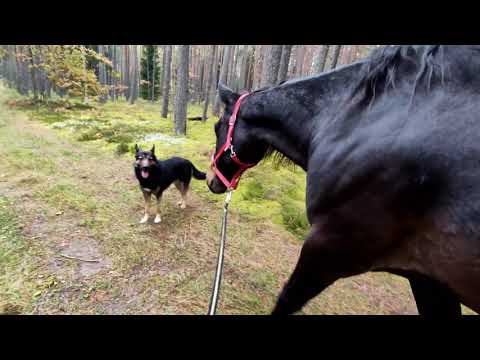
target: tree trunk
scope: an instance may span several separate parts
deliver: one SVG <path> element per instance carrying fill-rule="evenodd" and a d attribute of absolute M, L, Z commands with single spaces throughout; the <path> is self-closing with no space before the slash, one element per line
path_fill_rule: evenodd
<path fill-rule="evenodd" d="M 305 52 L 305 46 L 303 45 L 299 45 L 297 46 L 296 57 L 295 67 L 294 76 L 297 77 L 301 77 L 302 75 L 303 67 Z"/>
<path fill-rule="evenodd" d="M 14 45 L 14 51 L 16 70 L 16 86 L 17 92 L 23 95 L 24 95 L 23 81 L 21 64 L 20 55 L 21 57 L 21 46 L 19 45 Z"/>
<path fill-rule="evenodd" d="M 175 127 L 175 133 L 178 135 L 185 135 L 186 133 L 187 102 L 188 96 L 188 81 L 189 59 L 189 53 L 190 45 L 180 45 L 178 51 L 178 57 L 177 80 L 175 99 L 174 117 Z"/>
<path fill-rule="evenodd" d="M 290 60 L 292 45 L 284 45 L 282 48 L 281 60 L 280 63 L 277 77 L 276 82 L 279 83 L 286 80 L 287 78 L 288 68 Z"/>
<path fill-rule="evenodd" d="M 153 63 L 152 68 L 152 76 L 151 93 L 151 97 L 150 99 L 153 104 L 155 100 L 155 88 L 156 72 L 157 56 L 158 50 L 157 45 L 153 45 L 154 47 Z"/>
<path fill-rule="evenodd" d="M 99 67 L 99 82 L 101 87 L 103 87 L 107 85 L 106 78 L 106 72 L 105 63 L 104 65 L 101 61 L 98 65 Z M 107 100 L 107 95 L 102 92 L 100 95 L 99 99 L 100 103 L 105 103 Z M 105 54 L 104 45 L 98 45 L 98 53 L 101 55 L 105 56 Z"/>
<path fill-rule="evenodd" d="M 33 91 L 33 96 L 34 100 L 38 100 L 38 95 L 36 73 L 37 72 L 35 66 L 34 56 L 34 52 L 32 49 L 33 44 L 28 46 L 28 47 L 30 58 L 30 68 L 31 80 Z"/>
<path fill-rule="evenodd" d="M 165 119 L 168 115 L 169 94 L 170 90 L 171 68 L 172 58 L 172 45 L 165 45 L 164 50 L 165 54 L 164 75 L 163 90 L 162 107 L 162 111 L 161 116 Z"/>
<path fill-rule="evenodd" d="M 262 80 L 261 85 L 262 87 L 267 86 L 271 86 L 275 85 L 277 79 L 282 53 L 282 45 L 273 45 L 269 47 L 264 60 L 264 64 L 262 74 Z"/>
<path fill-rule="evenodd" d="M 255 45 L 254 56 L 254 67 L 252 88 L 259 88 L 260 86 L 262 75 L 263 52 L 264 45 Z"/>
<path fill-rule="evenodd" d="M 240 63 L 240 74 L 239 79 L 236 90 L 242 90 L 246 89 L 247 85 L 248 65 L 248 51 L 249 47 L 250 46 L 246 45 L 239 51 Z"/>
<path fill-rule="evenodd" d="M 205 91 L 205 100 L 203 110 L 202 120 L 206 122 L 207 114 L 210 98 L 214 96 L 215 92 L 215 88 L 213 80 L 215 76 L 215 72 L 216 68 L 215 63 L 216 59 L 217 47 L 216 45 L 211 45 L 209 54 L 208 67 L 208 72 L 207 74 L 208 78 L 207 85 Z"/>
<path fill-rule="evenodd" d="M 351 47 L 351 51 L 350 51 L 348 59 L 347 58 L 348 63 L 352 63 L 356 61 L 357 57 L 357 53 L 358 51 L 359 45 L 352 45 Z"/>
<path fill-rule="evenodd" d="M 317 73 L 320 73 L 324 71 L 327 57 L 329 49 L 329 45 L 324 45 L 319 49 L 318 56 L 315 72 Z"/>
<path fill-rule="evenodd" d="M 128 102 L 128 97 L 130 93 L 130 86 L 131 88 L 130 79 L 130 52 L 129 50 L 130 46 L 128 45 L 124 45 L 124 71 L 123 69 L 124 75 L 124 85 L 125 87 L 124 92 L 125 98 Z"/>
<path fill-rule="evenodd" d="M 131 61 L 131 74 L 130 76 L 131 82 L 129 100 L 129 104 L 134 104 L 138 97 L 139 83 L 139 63 L 138 50 L 137 45 L 131 45 L 130 47 L 131 57 L 130 55 Z"/>
<path fill-rule="evenodd" d="M 237 84 L 238 80 L 237 75 L 238 53 L 239 46 L 234 44 L 231 54 L 230 68 L 228 74 L 228 79 L 227 83 L 232 89 L 237 90 L 238 85 Z"/>
<path fill-rule="evenodd" d="M 112 101 L 116 101 L 116 92 L 117 80 L 116 76 L 117 66 L 117 45 L 112 45 L 112 67 L 111 74 L 110 87 L 111 85 L 110 92 L 110 96 Z"/>
<path fill-rule="evenodd" d="M 205 101 L 205 100 L 208 95 L 210 90 L 208 85 L 210 76 L 210 70 L 212 65 L 213 59 L 209 51 L 211 47 L 207 48 L 208 47 L 205 47 L 204 52 L 204 70 L 203 75 L 202 92 L 202 96 L 201 101 Z"/>
<path fill-rule="evenodd" d="M 252 51 L 248 53 L 247 67 L 247 71 L 246 90 L 251 91 L 253 87 L 254 73 L 255 62 L 254 61 L 254 56 L 253 51 L 254 53 L 254 48 L 252 48 Z"/>
<path fill-rule="evenodd" d="M 146 75 L 147 87 L 146 85 L 147 90 L 146 99 L 150 99 L 151 97 L 151 85 L 150 66 L 150 59 L 151 61 L 148 51 L 148 49 L 145 49 L 144 54 L 145 52 L 145 65 Z M 144 93 L 143 97 L 145 95 Z"/>
<path fill-rule="evenodd" d="M 330 67 L 331 69 L 335 69 L 337 65 L 338 60 L 341 48 L 341 45 L 334 45 L 334 47 L 331 64 Z"/>
<path fill-rule="evenodd" d="M 306 46 L 303 68 L 302 72 L 303 76 L 310 76 L 312 72 L 313 59 L 313 55 L 314 47 L 310 46 Z"/>
<path fill-rule="evenodd" d="M 161 45 L 162 53 L 162 63 L 160 72 L 159 85 L 160 83 L 159 90 L 159 95 L 162 96 L 163 94 L 163 87 L 165 75 L 166 59 L 166 49 L 167 45 L 163 45 L 162 47 Z"/>
<path fill-rule="evenodd" d="M 200 67 L 198 80 L 197 85 L 197 100 L 198 104 L 200 104 L 202 100 L 203 84 L 205 73 L 205 59 L 202 59 L 201 62 Z"/>
<path fill-rule="evenodd" d="M 224 84 L 228 83 L 227 82 L 227 73 L 230 60 L 230 56 L 232 48 L 232 46 L 230 45 L 225 45 L 224 54 L 219 78 L 219 82 L 221 82 Z M 220 110 L 220 103 L 221 103 L 219 95 L 217 94 L 215 101 L 213 112 L 216 116 L 219 114 Z"/>
<path fill-rule="evenodd" d="M 349 54 L 351 50 L 351 46 L 349 45 L 343 45 L 339 55 L 338 65 L 339 64 L 343 65 L 347 63 L 348 61 Z"/>

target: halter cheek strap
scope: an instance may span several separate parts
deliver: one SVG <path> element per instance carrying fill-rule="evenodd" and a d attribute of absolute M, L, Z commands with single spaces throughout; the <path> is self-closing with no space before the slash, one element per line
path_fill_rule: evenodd
<path fill-rule="evenodd" d="M 229 120 L 229 128 L 227 134 L 227 139 L 225 143 L 219 150 L 217 154 L 212 159 L 212 167 L 216 175 L 222 182 L 227 188 L 231 190 L 236 189 L 241 176 L 245 170 L 252 167 L 256 165 L 242 162 L 237 156 L 233 148 L 233 144 L 232 144 L 234 128 L 241 102 L 242 102 L 244 98 L 248 96 L 248 93 L 240 96 L 236 102 L 231 116 Z M 239 166 L 239 168 L 232 178 L 232 180 L 228 181 L 219 170 L 216 164 L 221 155 L 226 151 L 230 151 L 230 156 L 233 161 Z"/>

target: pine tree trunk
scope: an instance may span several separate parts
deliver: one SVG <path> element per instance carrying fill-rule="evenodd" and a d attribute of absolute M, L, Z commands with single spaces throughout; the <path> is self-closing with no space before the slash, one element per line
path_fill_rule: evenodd
<path fill-rule="evenodd" d="M 262 77 L 262 81 L 261 85 L 262 87 L 267 86 L 271 86 L 275 85 L 277 79 L 282 53 L 282 45 L 272 45 L 268 50 L 264 62 Z"/>
<path fill-rule="evenodd" d="M 204 58 L 201 62 L 200 68 L 199 72 L 200 72 L 197 85 L 197 100 L 198 104 L 200 104 L 202 100 L 202 86 L 204 78 L 205 68 L 205 60 Z"/>
<path fill-rule="evenodd" d="M 248 68 L 248 45 L 246 45 L 239 51 L 239 55 L 240 59 L 239 58 L 240 65 L 240 73 L 239 80 L 237 86 L 236 91 L 246 89 Z"/>
<path fill-rule="evenodd" d="M 351 51 L 350 51 L 348 59 L 347 58 L 348 63 L 352 63 L 356 61 L 357 57 L 357 54 L 359 46 L 357 45 L 352 45 L 351 47 Z"/>
<path fill-rule="evenodd" d="M 347 63 L 350 51 L 351 51 L 351 46 L 347 45 L 343 45 L 339 55 L 338 65 L 339 64 L 343 65 Z"/>
<path fill-rule="evenodd" d="M 205 101 L 205 100 L 209 93 L 209 88 L 208 84 L 210 76 L 210 70 L 212 65 L 213 59 L 209 51 L 212 47 L 205 47 L 204 54 L 204 73 L 202 87 L 202 97 L 201 101 Z"/>
<path fill-rule="evenodd" d="M 152 76 L 151 95 L 151 102 L 154 103 L 155 99 L 155 88 L 156 70 L 157 58 L 158 50 L 157 45 L 154 45 L 154 51 L 152 69 Z"/>
<path fill-rule="evenodd" d="M 164 49 L 165 55 L 164 71 L 163 86 L 162 111 L 161 116 L 165 119 L 168 115 L 169 94 L 170 90 L 171 73 L 172 53 L 172 45 L 165 45 Z"/>
<path fill-rule="evenodd" d="M 253 87 L 254 74 L 254 70 L 255 64 L 253 51 L 255 50 L 252 47 L 252 51 L 248 53 L 247 67 L 247 71 L 246 90 L 251 91 Z"/>
<path fill-rule="evenodd" d="M 16 65 L 16 75 L 17 73 L 16 80 L 16 86 L 17 92 L 21 94 L 21 95 L 25 95 L 24 93 L 23 80 L 21 62 L 20 58 L 21 54 L 21 46 L 19 45 L 14 45 L 14 50 Z"/>
<path fill-rule="evenodd" d="M 117 47 L 116 45 L 112 45 L 112 67 L 110 81 L 110 96 L 112 101 L 116 101 L 116 93 L 117 79 L 115 75 L 115 73 L 117 69 L 117 54 L 116 49 L 117 51 Z"/>
<path fill-rule="evenodd" d="M 305 76 L 307 76 L 311 75 L 312 71 L 313 56 L 313 52 L 314 48 L 311 46 L 306 46 L 306 49 L 304 61 L 302 74 Z"/>
<path fill-rule="evenodd" d="M 205 100 L 203 110 L 202 120 L 205 121 L 207 120 L 207 115 L 209 103 L 211 96 L 213 99 L 215 92 L 215 87 L 213 82 L 216 72 L 217 45 L 211 45 L 209 54 L 208 69 L 208 75 L 207 73 L 208 79 L 207 84 L 205 92 Z"/>
<path fill-rule="evenodd" d="M 281 59 L 279 67 L 278 74 L 276 81 L 278 83 L 279 83 L 286 80 L 287 78 L 288 69 L 291 55 L 292 45 L 283 45 L 282 50 Z"/>
<path fill-rule="evenodd" d="M 231 62 L 231 67 L 229 73 L 229 86 L 236 91 L 238 91 L 238 81 L 237 70 L 239 54 L 239 45 L 235 45 L 232 51 Z"/>
<path fill-rule="evenodd" d="M 174 113 L 175 131 L 176 135 L 186 135 L 187 99 L 188 101 L 188 81 L 189 59 L 189 53 L 190 45 L 180 45 L 178 52 L 177 84 L 176 86 L 175 103 Z"/>
<path fill-rule="evenodd" d="M 225 45 L 224 54 L 220 74 L 219 81 L 226 85 L 227 79 L 227 75 L 228 68 L 230 61 L 230 56 L 232 48 L 232 46 L 230 45 Z M 219 114 L 220 110 L 220 103 L 221 103 L 218 93 L 215 99 L 215 102 L 213 112 L 216 116 Z"/>
<path fill-rule="evenodd" d="M 316 73 L 320 73 L 324 71 L 327 57 L 329 49 L 329 45 L 322 45 L 320 49 L 319 49 L 317 62 L 315 71 Z"/>
<path fill-rule="evenodd" d="M 129 50 L 130 46 L 128 45 L 124 45 L 124 85 L 125 87 L 124 92 L 125 98 L 128 102 L 128 96 L 129 98 L 131 84 L 130 83 L 130 52 Z"/>
<path fill-rule="evenodd" d="M 254 56 L 254 64 L 253 77 L 253 81 L 252 88 L 259 88 L 261 83 L 262 75 L 263 55 L 263 51 L 264 45 L 255 45 Z"/>
<path fill-rule="evenodd" d="M 100 62 L 99 65 L 99 82 L 101 87 L 103 87 L 107 85 L 106 80 L 106 71 L 105 64 L 104 64 Z M 105 103 L 107 100 L 107 94 L 101 93 L 99 99 L 100 103 Z M 98 45 L 98 53 L 101 55 L 105 56 L 105 54 L 104 45 Z"/>
<path fill-rule="evenodd" d="M 148 51 L 149 50 L 145 51 L 146 56 L 145 58 L 146 70 L 147 80 L 146 78 L 147 84 L 147 94 L 146 98 L 149 99 L 151 98 L 151 86 L 150 67 L 150 59 L 151 61 Z"/>
<path fill-rule="evenodd" d="M 338 60 L 341 48 L 341 45 L 334 45 L 333 55 L 332 56 L 332 60 L 330 68 L 333 69 L 335 69 L 337 65 Z"/>
<path fill-rule="evenodd" d="M 33 91 L 33 96 L 34 100 L 38 100 L 38 92 L 36 74 L 37 70 L 36 72 L 34 57 L 34 52 L 32 49 L 33 44 L 28 46 L 28 47 L 30 59 L 30 68 L 31 80 Z"/>
<path fill-rule="evenodd" d="M 34 58 L 34 62 L 38 67 L 36 70 L 36 75 L 39 93 L 39 94 L 43 100 L 47 97 L 47 76 L 45 71 L 40 65 L 42 64 L 43 60 L 43 55 L 42 46 L 35 46 L 34 48 L 36 51 Z"/>
<path fill-rule="evenodd" d="M 131 64 L 131 74 L 130 76 L 131 82 L 129 100 L 129 104 L 134 104 L 138 97 L 139 79 L 139 75 L 138 52 L 137 45 L 131 45 L 130 48 L 131 56 L 130 54 Z"/>
<path fill-rule="evenodd" d="M 168 45 L 163 45 L 162 47 L 161 45 L 162 53 L 162 63 L 160 72 L 159 85 L 159 95 L 162 96 L 163 94 L 163 87 L 165 75 L 166 59 L 166 46 Z"/>
<path fill-rule="evenodd" d="M 298 44 L 296 53 L 295 72 L 295 77 L 301 77 L 303 74 L 303 67 L 305 52 L 305 46 L 303 45 L 299 45 Z"/>

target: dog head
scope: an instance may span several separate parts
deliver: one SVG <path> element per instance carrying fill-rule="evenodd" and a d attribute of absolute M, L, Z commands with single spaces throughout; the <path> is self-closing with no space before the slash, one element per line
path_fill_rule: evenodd
<path fill-rule="evenodd" d="M 150 151 L 144 151 L 135 144 L 135 167 L 140 170 L 140 175 L 141 173 L 142 178 L 146 179 L 150 176 L 151 168 L 157 164 L 157 159 L 155 155 L 155 144 Z"/>

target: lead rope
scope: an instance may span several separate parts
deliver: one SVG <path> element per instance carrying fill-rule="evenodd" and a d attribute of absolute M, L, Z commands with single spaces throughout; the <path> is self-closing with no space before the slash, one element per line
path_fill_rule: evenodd
<path fill-rule="evenodd" d="M 224 205 L 224 214 L 222 224 L 220 239 L 220 245 L 217 260 L 217 264 L 214 281 L 212 293 L 209 306 L 208 315 L 215 315 L 218 301 L 219 291 L 221 280 L 223 267 L 224 253 L 225 244 L 226 236 L 227 220 L 228 210 L 228 206 L 232 196 L 232 189 L 227 194 Z"/>

